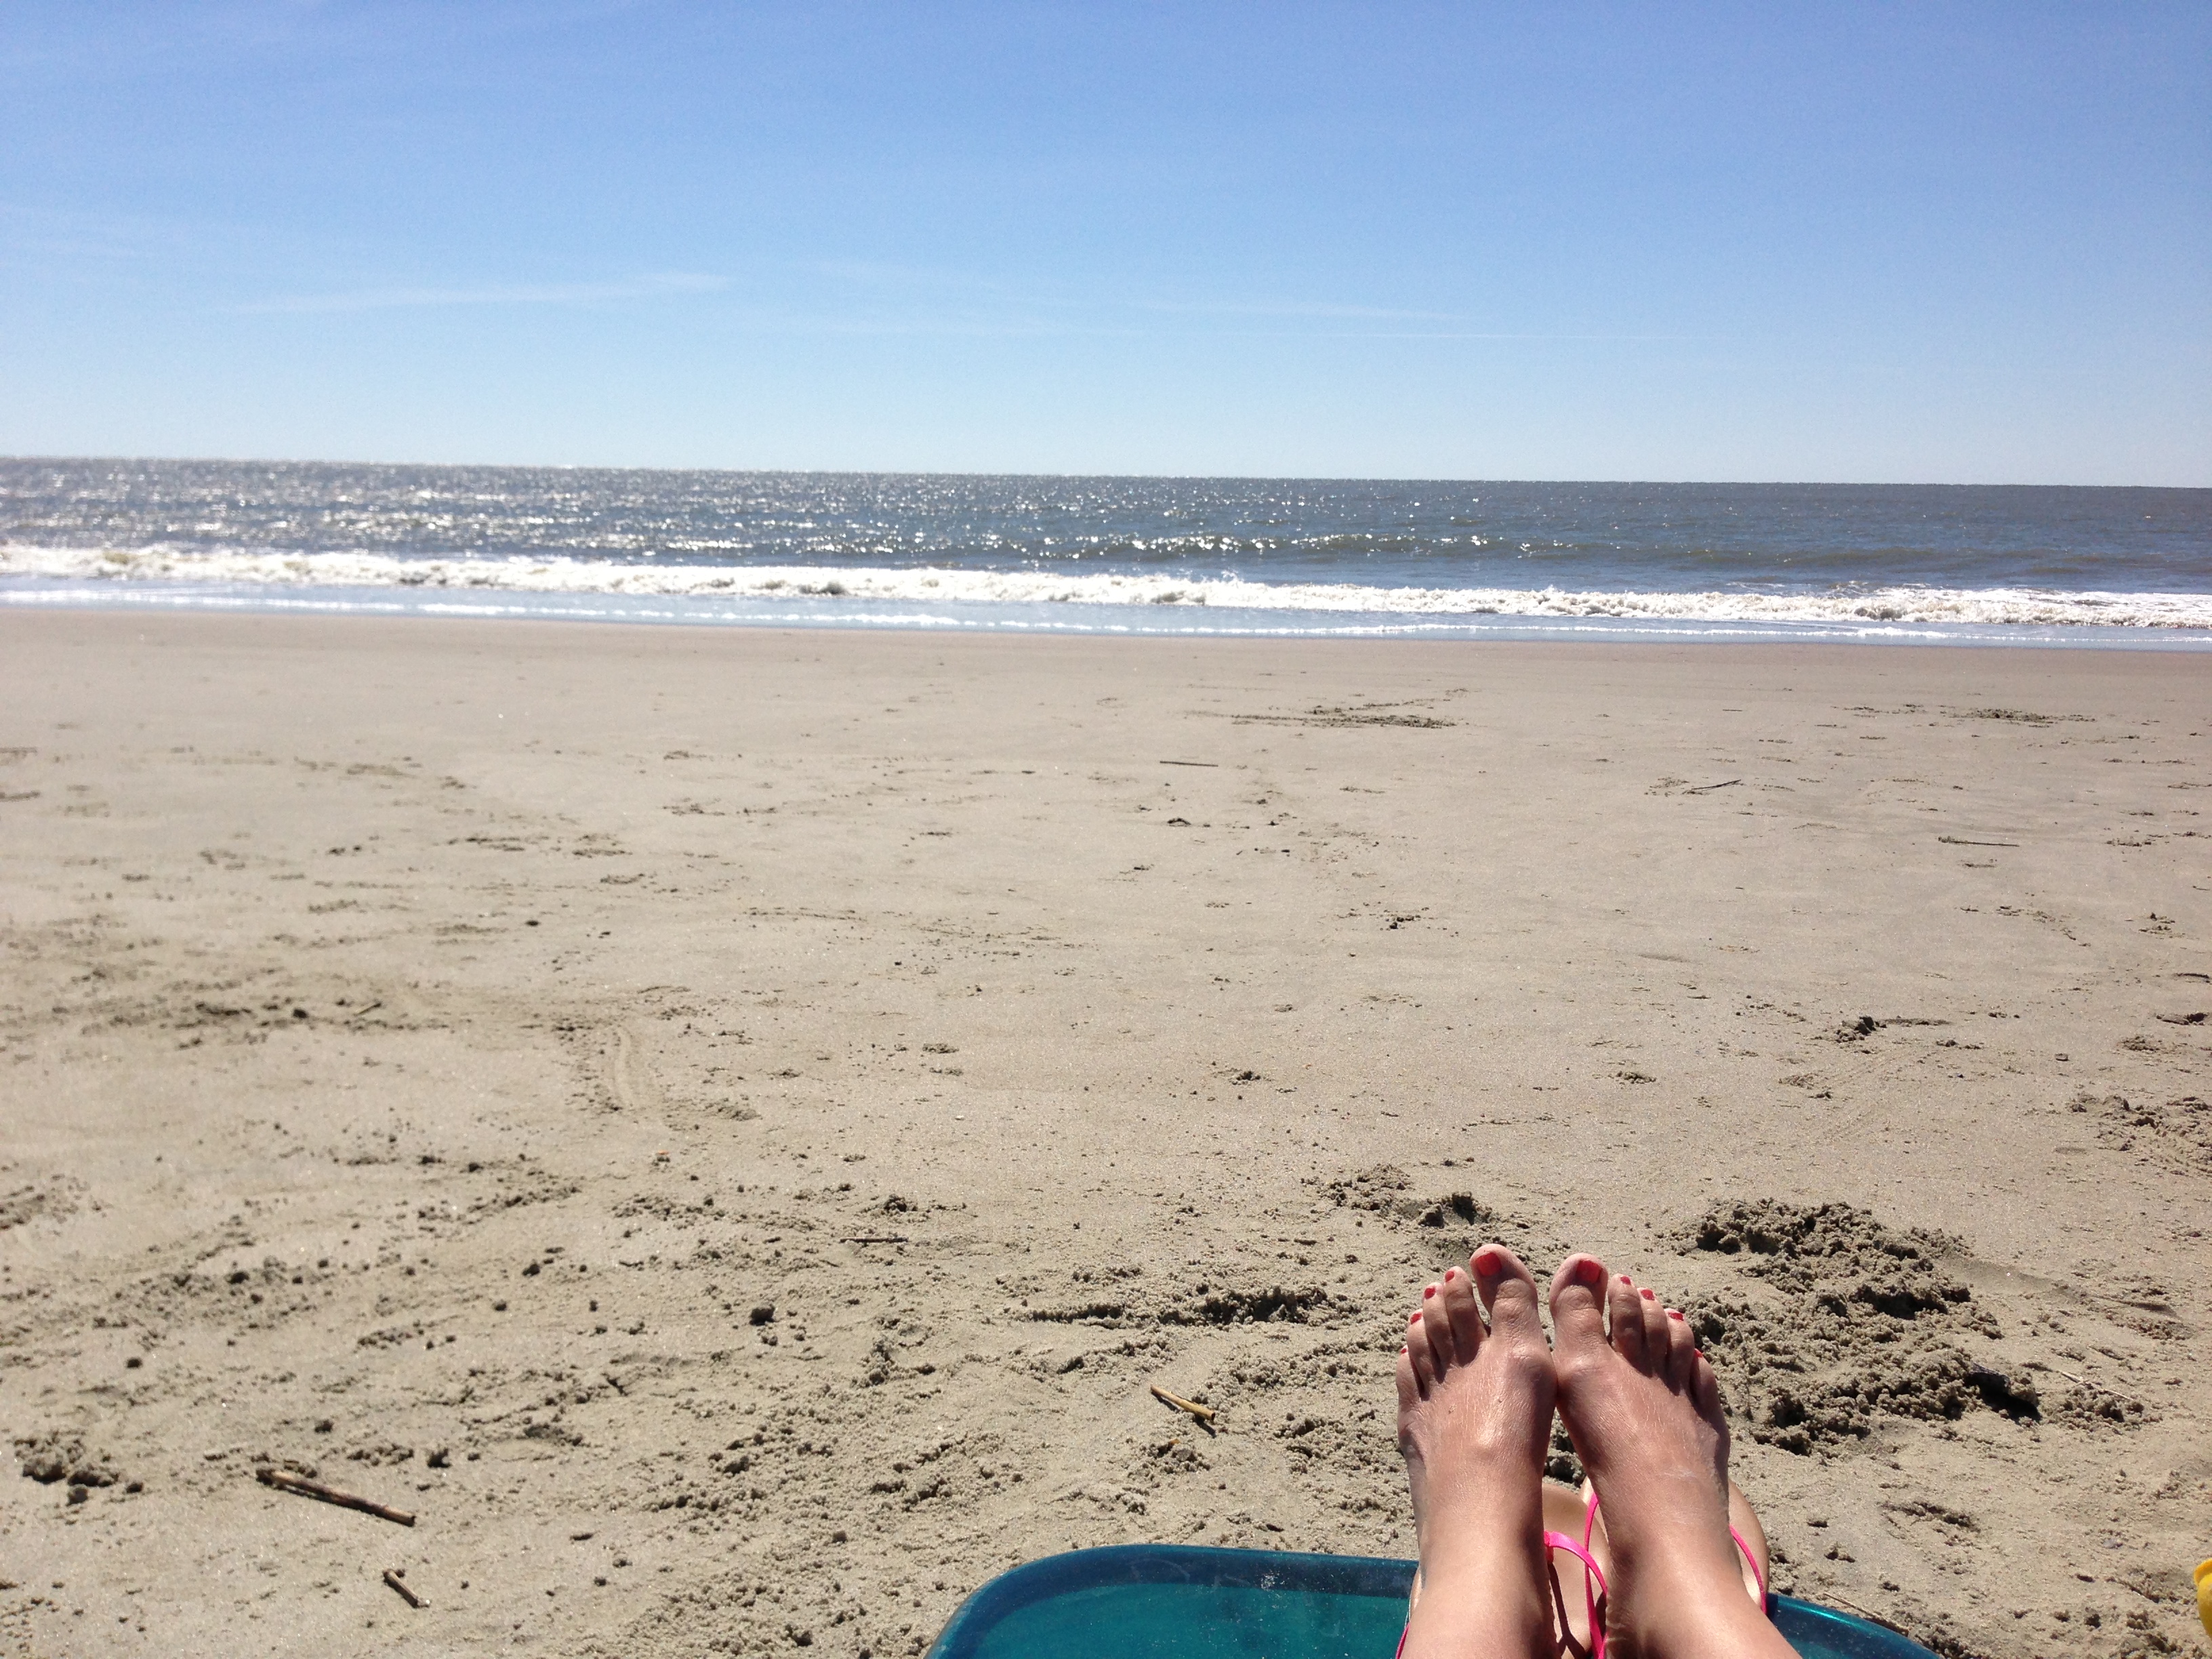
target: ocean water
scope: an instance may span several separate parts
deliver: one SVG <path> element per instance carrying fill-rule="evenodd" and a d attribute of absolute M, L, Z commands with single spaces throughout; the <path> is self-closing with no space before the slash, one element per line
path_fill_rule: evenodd
<path fill-rule="evenodd" d="M 587 618 L 617 621 L 1182 635 L 1755 639 L 2212 647 L 2212 489 L 1498 483 L 838 474 L 0 459 L 0 605 L 137 605 Z"/>

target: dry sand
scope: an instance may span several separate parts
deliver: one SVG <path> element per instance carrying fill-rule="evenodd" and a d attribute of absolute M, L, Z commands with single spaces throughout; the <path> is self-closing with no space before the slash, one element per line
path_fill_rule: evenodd
<path fill-rule="evenodd" d="M 1495 1232 L 1547 1272 L 1571 1245 L 1593 1248 L 1695 1309 L 1732 1395 L 1740 1478 L 1776 1540 L 1780 1587 L 1886 1617 L 1953 1655 L 2200 1651 L 2186 1571 L 2212 1544 L 2208 1401 L 2212 1142 L 2206 659 L 2115 652 L 1160 642 L 18 611 L 0 617 L 5 1151 L 0 1171 L 0 1413 L 35 1477 L 0 1480 L 0 1638 L 35 1654 L 449 1651 L 514 1644 L 561 1654 L 916 1653 L 985 1577 L 1045 1552 L 1133 1540 L 1404 1555 L 1412 1547 L 1388 1411 L 1390 1359 L 1418 1283 Z M 268 1462 L 420 1513 L 412 1530 L 257 1485 Z M 1148 1395 L 1153 1381 L 1219 1408 L 1212 1437 Z"/>

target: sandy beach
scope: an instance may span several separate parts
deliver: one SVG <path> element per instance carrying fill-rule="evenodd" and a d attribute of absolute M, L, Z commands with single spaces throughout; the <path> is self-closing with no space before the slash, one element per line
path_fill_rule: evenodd
<path fill-rule="evenodd" d="M 2205 658 L 2122 651 L 1186 641 L 17 611 L 0 616 L 0 1419 L 17 1443 L 0 1500 L 0 1646 L 30 1655 L 425 1652 L 919 1654 L 966 1592 L 1011 1564 L 1061 1549 L 1143 1540 L 1403 1556 L 1413 1547 L 1390 1423 L 1389 1366 L 1419 1284 L 1493 1235 L 1548 1273 L 1570 1248 L 1593 1249 L 1690 1309 L 1730 1395 L 1741 1482 L 1776 1544 L 1778 1588 L 1887 1620 L 1948 1656 L 2203 1652 L 2187 1572 L 2212 1547 L 2212 786 Z M 256 1469 L 288 1470 L 416 1515 L 411 1528 L 271 1488 Z M 1154 1382 L 1217 1409 L 1213 1433 L 1152 1396 Z"/>

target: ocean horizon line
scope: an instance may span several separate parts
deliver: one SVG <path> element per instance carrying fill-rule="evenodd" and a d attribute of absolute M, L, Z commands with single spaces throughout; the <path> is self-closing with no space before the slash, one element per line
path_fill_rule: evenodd
<path fill-rule="evenodd" d="M 790 477 L 1261 483 L 1478 485 L 1627 489 L 2133 491 L 2212 494 L 2212 484 L 2008 480 L 1661 477 L 1484 474 L 1230 471 L 1158 471 L 1016 468 L 1001 469 L 703 464 L 646 462 L 384 459 L 322 456 L 207 455 L 0 452 L 0 465 L 147 465 L 332 468 L 402 471 L 550 472 Z"/>

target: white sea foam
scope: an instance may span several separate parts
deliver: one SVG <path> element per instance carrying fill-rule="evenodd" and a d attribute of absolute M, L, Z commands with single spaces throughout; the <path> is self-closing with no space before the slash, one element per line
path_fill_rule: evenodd
<path fill-rule="evenodd" d="M 1812 592 L 1626 592 L 1361 586 L 1344 583 L 1263 583 L 1232 577 L 968 570 L 941 568 L 746 567 L 620 562 L 568 558 L 403 559 L 370 553 L 289 554 L 172 548 L 85 549 L 0 545 L 0 577 L 277 587 L 422 589 L 525 593 L 762 600 L 804 597 L 945 605 L 1200 605 L 1255 611 L 1446 617 L 1617 618 L 1689 622 L 1802 623 L 2212 629 L 2212 593 L 2081 592 L 2021 588 L 1854 587 Z"/>

